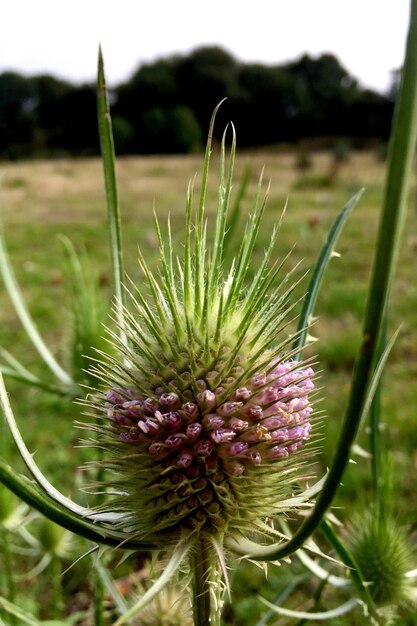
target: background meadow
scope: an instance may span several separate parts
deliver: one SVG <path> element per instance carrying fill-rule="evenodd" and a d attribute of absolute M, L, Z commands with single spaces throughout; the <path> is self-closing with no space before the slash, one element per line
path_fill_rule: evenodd
<path fill-rule="evenodd" d="M 308 270 L 324 242 L 331 223 L 350 197 L 364 186 L 365 191 L 349 219 L 335 249 L 341 256 L 332 260 L 321 289 L 312 333 L 318 340 L 308 351 L 320 361 L 322 392 L 320 406 L 326 416 L 323 425 L 323 453 L 316 459 L 322 470 L 330 463 L 346 402 L 366 298 L 384 182 L 385 165 L 380 149 L 355 152 L 320 151 L 274 150 L 239 151 L 239 127 L 235 193 L 240 179 L 249 171 L 249 184 L 241 204 L 242 220 L 250 207 L 263 166 L 265 185 L 271 180 L 268 204 L 254 259 L 261 258 L 273 225 L 288 204 L 277 251 L 281 258 L 293 250 L 284 268 L 288 270 L 301 260 L 299 275 Z M 111 291 L 102 164 L 96 157 L 47 161 L 22 161 L 5 165 L 1 196 L 2 222 L 9 253 L 20 284 L 41 333 L 63 364 L 70 358 L 65 347 L 72 330 L 65 271 L 64 249 L 58 235 L 67 235 L 78 249 L 87 250 L 103 299 L 108 303 Z M 417 191 L 414 185 L 410 199 L 410 207 L 389 314 L 389 335 L 401 324 L 401 330 L 384 375 L 382 406 L 383 437 L 395 460 L 396 507 L 399 518 L 416 531 L 417 507 L 415 480 L 417 465 L 417 431 L 414 424 L 417 401 L 417 270 Z M 181 253 L 187 184 L 201 169 L 202 155 L 173 156 L 121 157 L 117 163 L 126 269 L 136 283 L 142 279 L 136 257 L 138 244 L 149 262 L 158 255 L 153 219 L 154 207 L 163 229 L 170 214 L 174 239 Z M 52 482 L 75 498 L 82 498 L 77 490 L 77 467 L 86 459 L 87 451 L 76 447 L 80 435 L 72 423 L 80 417 L 80 406 L 8 379 L 8 387 L 14 410 L 30 450 L 36 452 L 36 460 Z M 289 577 L 289 568 L 274 569 L 265 585 L 262 571 L 250 565 L 239 570 L 233 607 L 224 614 L 226 624 L 253 624 L 260 611 L 255 592 L 275 599 Z M 29 370 L 47 375 L 22 329 L 4 288 L 0 290 L 0 345 L 14 354 Z M 363 452 L 353 458 L 334 503 L 334 512 L 345 521 L 365 502 L 370 479 L 369 462 Z M 76 567 L 68 577 L 66 611 L 88 606 L 88 599 L 82 600 L 82 589 L 88 597 L 88 582 Z M 208 215 L 215 213 L 218 156 L 214 156 L 209 181 Z M 25 601 L 32 609 L 37 585 L 48 599 L 48 586 L 39 578 Z M 293 597 L 292 606 L 302 609 L 307 594 Z M 367 432 L 363 430 L 358 441 L 364 452 L 368 447 Z M 21 574 L 31 568 L 23 558 L 16 562 Z M 229 244 L 232 249 L 239 244 L 239 226 Z M 307 280 L 302 281 L 296 295 L 301 296 Z M 298 572 L 296 561 L 290 569 L 291 575 Z M 354 623 L 354 616 L 344 618 L 343 623 Z M 197 194 L 200 180 L 194 180 Z"/>

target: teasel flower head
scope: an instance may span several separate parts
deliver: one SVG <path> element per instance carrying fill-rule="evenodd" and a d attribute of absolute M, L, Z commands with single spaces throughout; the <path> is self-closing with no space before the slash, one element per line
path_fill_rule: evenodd
<path fill-rule="evenodd" d="M 274 262 L 273 256 L 279 228 L 274 228 L 263 258 L 257 265 L 254 277 L 249 281 L 251 258 L 265 208 L 265 200 L 261 200 L 261 181 L 236 257 L 230 262 L 226 256 L 235 143 L 234 136 L 227 169 L 225 165 L 224 138 L 220 159 L 220 187 L 213 241 L 208 242 L 204 209 L 210 148 L 210 142 L 206 155 L 200 200 L 194 217 L 192 186 L 187 197 L 184 246 L 174 246 L 169 227 L 166 236 L 155 222 L 160 246 L 160 276 L 151 271 L 141 253 L 139 261 L 148 286 L 128 288 L 129 304 L 123 308 L 119 333 L 112 333 L 112 356 L 101 355 L 94 369 L 103 387 L 88 401 L 98 422 L 90 427 L 97 432 L 103 466 L 109 475 L 108 490 L 114 495 L 101 509 L 119 512 L 119 524 L 134 539 L 150 539 L 168 547 L 186 535 L 191 541 L 202 537 L 220 545 L 224 537 L 266 533 L 270 519 L 298 507 L 303 479 L 312 475 L 310 458 L 317 418 L 313 414 L 314 369 L 299 359 L 294 345 L 295 333 L 291 334 L 296 282 L 294 270 L 281 277 L 283 263 Z"/>
<path fill-rule="evenodd" d="M 366 513 L 356 517 L 350 526 L 350 549 L 365 584 L 383 622 L 387 624 L 397 622 L 398 612 L 401 608 L 410 609 L 414 613 L 417 594 L 414 581 L 417 571 L 411 569 L 415 554 L 415 550 L 405 529 L 391 513 L 382 515 L 374 505 Z"/>
<path fill-rule="evenodd" d="M 238 359 L 228 373 L 227 382 L 213 369 L 194 380 L 189 370 L 180 373 L 178 380 L 162 378 L 145 393 L 132 386 L 113 386 L 104 396 L 104 415 L 103 434 L 117 455 L 116 465 L 123 478 L 118 487 L 127 491 L 120 497 L 119 505 L 129 517 L 133 528 L 141 535 L 175 536 L 180 529 L 208 533 L 242 531 L 251 528 L 257 519 L 274 515 L 289 507 L 287 496 L 293 490 L 303 445 L 310 437 L 312 408 L 307 396 L 313 387 L 311 367 L 301 367 L 294 361 L 280 361 L 278 356 L 268 362 L 269 371 L 256 371 L 248 379 L 244 378 L 245 361 Z M 225 361 L 232 350 L 228 349 L 221 352 Z"/>

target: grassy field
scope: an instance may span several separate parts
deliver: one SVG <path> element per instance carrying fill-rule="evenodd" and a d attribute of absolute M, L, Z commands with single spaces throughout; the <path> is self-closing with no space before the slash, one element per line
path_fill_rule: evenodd
<path fill-rule="evenodd" d="M 303 175 L 296 169 L 296 154 L 261 151 L 238 154 L 236 182 L 247 164 L 251 169 L 250 185 L 242 206 L 243 212 L 249 211 L 259 175 L 265 165 L 264 179 L 271 182 L 267 211 L 254 261 L 254 271 L 274 224 L 289 201 L 277 254 L 283 257 L 294 247 L 287 268 L 302 260 L 302 269 L 309 268 L 323 243 L 332 220 L 353 194 L 363 187 L 365 191 L 336 246 L 341 258 L 332 259 L 319 299 L 313 333 L 319 340 L 310 353 L 316 353 L 320 362 L 324 414 L 323 453 L 318 462 L 323 469 L 330 464 L 345 407 L 366 298 L 383 189 L 385 164 L 373 152 L 355 153 L 334 173 L 331 154 L 312 153 L 312 168 Z M 1 166 L 5 173 L 0 197 L 3 226 L 11 259 L 28 304 L 41 332 L 63 364 L 68 357 L 65 346 L 71 329 L 63 268 L 63 249 L 57 235 L 66 234 L 74 244 L 87 250 L 97 269 L 104 298 L 109 299 L 109 258 L 107 250 L 106 214 L 101 162 L 91 159 L 9 163 Z M 417 405 L 417 231 L 416 192 L 413 188 L 389 316 L 389 333 L 403 325 L 385 374 L 382 404 L 385 442 L 394 455 L 398 513 L 400 519 L 415 530 L 417 517 L 416 473 L 417 469 L 417 430 L 415 425 Z M 153 224 L 153 206 L 163 224 L 169 213 L 175 240 L 180 254 L 187 183 L 197 174 L 195 186 L 198 191 L 202 156 L 173 157 L 122 158 L 117 162 L 126 267 L 134 281 L 141 281 L 137 260 L 138 243 L 148 259 L 157 259 L 157 246 Z M 37 449 L 37 460 L 49 476 L 68 489 L 73 489 L 73 476 L 83 452 L 73 448 L 78 436 L 71 424 L 80 411 L 66 402 L 9 381 L 12 403 L 31 450 Z M 3 287 L 0 292 L 0 345 L 10 351 L 34 372 L 45 372 L 33 348 L 27 341 Z M 358 457 L 348 470 L 336 501 L 341 518 L 347 519 L 366 501 L 370 478 L 368 461 Z M 253 592 L 258 575 L 251 570 L 251 583 L 239 580 L 242 596 L 240 608 L 230 615 L 230 624 L 256 623 L 245 603 L 245 594 Z M 211 168 L 208 215 L 215 212 L 218 159 L 215 155 Z M 368 448 L 367 433 L 365 428 L 360 437 L 361 447 Z M 237 237 L 230 247 L 239 245 Z M 238 611 L 246 614 L 244 622 Z"/>

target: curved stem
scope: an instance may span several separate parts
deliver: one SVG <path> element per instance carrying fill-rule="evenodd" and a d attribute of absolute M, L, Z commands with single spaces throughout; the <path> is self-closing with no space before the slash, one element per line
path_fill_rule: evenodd
<path fill-rule="evenodd" d="M 174 551 L 174 552 L 164 570 L 155 582 L 138 601 L 134 606 L 130 608 L 127 612 L 114 622 L 113 626 L 121 626 L 129 622 L 130 619 L 136 615 L 148 604 L 152 601 L 177 573 L 179 568 L 189 552 L 192 545 L 189 541 L 184 541 L 178 544 Z"/>
<path fill-rule="evenodd" d="M 300 527 L 289 542 L 280 546 L 257 546 L 254 553 L 249 552 L 252 558 L 273 560 L 283 558 L 300 548 L 307 539 L 319 526 L 335 495 L 350 457 L 350 449 L 355 439 L 370 396 L 369 386 L 374 369 L 374 363 L 383 317 L 388 301 L 392 279 L 396 264 L 401 234 L 406 213 L 406 202 L 417 135 L 417 0 L 412 0 L 408 39 L 399 97 L 395 112 L 387 178 L 372 275 L 363 328 L 362 342 L 355 367 L 349 399 L 344 422 L 333 461 L 321 493 L 311 514 Z M 241 549 L 236 541 L 238 551 L 242 553 Z M 244 542 L 247 547 L 251 543 Z"/>
<path fill-rule="evenodd" d="M 60 365 L 55 358 L 42 338 L 28 310 L 8 256 L 5 243 L 0 229 L 0 270 L 9 296 L 22 325 L 28 337 L 49 369 L 62 384 L 70 387 L 74 384 L 70 376 Z"/>
<path fill-rule="evenodd" d="M 337 476 L 341 476 L 350 456 L 350 448 L 363 417 L 368 413 L 386 363 L 399 331 L 397 331 L 388 343 L 375 368 L 372 380 L 365 394 L 362 405 L 356 414 L 346 416 L 332 466 L 324 478 L 316 486 L 304 493 L 305 500 L 316 492 L 317 486 L 322 484 L 322 489 L 317 499 L 316 504 L 311 514 L 302 524 L 290 540 L 286 544 L 278 543 L 267 545 L 261 545 L 245 538 L 229 538 L 227 542 L 231 549 L 242 555 L 249 555 L 252 559 L 263 560 L 278 560 L 287 556 L 300 549 L 321 523 L 338 486 Z M 293 505 L 297 505 L 296 497 L 293 497 Z"/>
<path fill-rule="evenodd" d="M 260 600 L 274 612 L 280 615 L 293 618 L 299 618 L 304 620 L 325 621 L 334 618 L 341 617 L 355 608 L 360 604 L 356 598 L 352 598 L 342 605 L 332 610 L 317 613 L 311 612 L 296 611 L 275 606 L 267 600 L 260 598 Z"/>
<path fill-rule="evenodd" d="M 328 583 L 326 579 L 320 581 L 320 583 L 317 589 L 314 593 L 312 598 L 314 603 L 310 612 L 314 614 L 319 608 L 322 596 Z M 301 617 L 295 626 L 304 626 L 308 620 L 306 617 Z"/>
<path fill-rule="evenodd" d="M 375 623 L 381 626 L 383 623 L 377 611 L 373 600 L 369 592 L 369 587 L 366 585 L 359 568 L 353 557 L 334 532 L 331 526 L 324 520 L 321 525 L 321 530 L 343 561 L 350 569 L 352 580 L 355 585 L 362 600 L 366 605 Z"/>
<path fill-rule="evenodd" d="M 51 520 L 70 531 L 78 535 L 97 543 L 118 547 L 130 548 L 139 551 L 148 552 L 158 547 L 154 542 L 142 542 L 131 539 L 125 534 L 108 527 L 89 521 L 81 516 L 69 511 L 63 506 L 59 505 L 36 489 L 28 479 L 20 475 L 0 458 L 0 481 L 9 489 L 30 506 L 34 508 Z"/>

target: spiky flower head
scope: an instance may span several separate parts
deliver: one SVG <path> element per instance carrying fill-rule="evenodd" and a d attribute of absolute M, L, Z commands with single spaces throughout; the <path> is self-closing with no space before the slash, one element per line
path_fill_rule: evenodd
<path fill-rule="evenodd" d="M 265 520 L 292 508 L 300 479 L 310 472 L 306 443 L 313 425 L 311 397 L 314 373 L 310 366 L 299 361 L 289 331 L 292 296 L 296 282 L 291 271 L 277 284 L 281 266 L 271 261 L 279 227 L 273 229 L 270 243 L 252 281 L 248 283 L 249 268 L 265 205 L 260 199 L 261 181 L 236 258 L 228 265 L 225 253 L 235 145 L 233 139 L 228 169 L 225 173 L 224 138 L 222 146 L 219 200 L 213 241 L 208 245 L 204 209 L 210 149 L 210 141 L 206 154 L 200 199 L 194 219 L 191 186 L 187 198 L 184 253 L 181 259 L 175 258 L 170 228 L 165 238 L 156 222 L 160 248 L 160 277 L 153 274 L 140 254 L 140 265 L 147 282 L 147 290 L 134 286 L 129 294 L 131 307 L 123 307 L 120 332 L 112 335 L 119 357 L 104 356 L 95 373 L 103 380 L 103 390 L 91 402 L 98 417 L 99 445 L 104 448 L 102 463 L 111 472 L 114 497 L 108 507 L 121 513 L 120 522 L 136 538 L 155 539 L 166 546 L 183 535 L 216 537 L 265 530 Z"/>
<path fill-rule="evenodd" d="M 353 556 L 359 568 L 365 583 L 369 586 L 369 591 L 373 599 L 378 606 L 394 609 L 410 600 L 412 593 L 411 581 L 407 575 L 412 563 L 413 548 L 405 530 L 389 511 L 382 514 L 377 507 L 373 506 L 364 514 L 359 515 L 352 523 L 350 531 L 350 545 Z"/>

